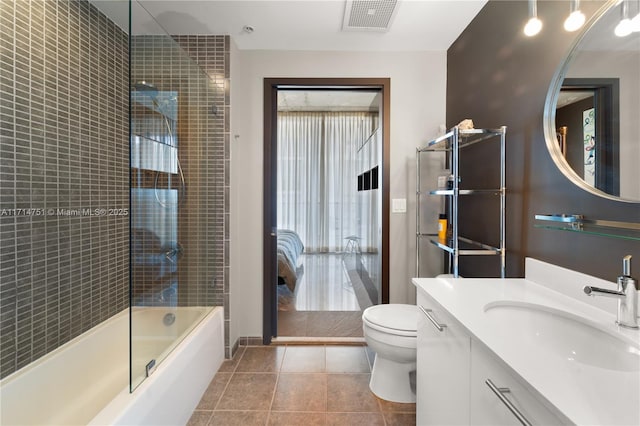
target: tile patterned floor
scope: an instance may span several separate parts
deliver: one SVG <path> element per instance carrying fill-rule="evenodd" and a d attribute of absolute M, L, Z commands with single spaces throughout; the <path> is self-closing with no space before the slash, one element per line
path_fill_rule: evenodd
<path fill-rule="evenodd" d="M 381 400 L 371 393 L 368 387 L 373 354 L 366 346 L 296 345 L 281 346 L 256 346 L 242 347 L 238 350 L 234 359 L 225 361 L 207 389 L 187 426 L 282 425 L 298 426 L 329 425 L 344 426 L 367 425 L 394 426 L 415 425 L 415 404 L 399 404 Z"/>

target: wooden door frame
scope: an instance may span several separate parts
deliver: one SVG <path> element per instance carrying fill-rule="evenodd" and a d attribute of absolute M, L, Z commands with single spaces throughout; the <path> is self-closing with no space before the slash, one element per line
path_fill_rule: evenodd
<path fill-rule="evenodd" d="M 277 336 L 277 262 L 275 229 L 277 221 L 277 113 L 277 90 L 291 88 L 300 89 L 322 89 L 337 90 L 370 89 L 380 90 L 382 97 L 383 147 L 382 160 L 382 232 L 381 275 L 381 303 L 389 303 L 389 245 L 390 165 L 390 78 L 264 78 L 264 123 L 263 184 L 263 344 L 270 344 L 272 337 Z"/>

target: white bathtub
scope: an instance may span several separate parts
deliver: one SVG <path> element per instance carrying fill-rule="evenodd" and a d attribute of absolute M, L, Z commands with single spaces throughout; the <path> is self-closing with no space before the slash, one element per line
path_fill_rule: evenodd
<path fill-rule="evenodd" d="M 135 339 L 133 364 L 144 367 L 148 361 L 146 350 L 154 347 L 169 353 L 153 373 L 137 387 L 133 393 L 129 393 L 129 314 L 126 310 L 81 335 L 42 358 L 0 381 L 0 422 L 3 426 L 16 425 L 177 425 L 186 423 L 202 395 L 224 359 L 224 313 L 221 307 L 213 308 L 190 307 L 186 308 L 147 308 L 134 312 L 133 325 Z M 194 328 L 174 349 L 170 346 L 168 338 L 189 329 Z M 168 327 L 161 322 L 166 312 L 173 312 L 176 317 L 175 323 Z M 195 319 L 197 323 L 193 327 L 189 321 Z M 158 330 L 162 330 L 163 336 L 158 336 Z"/>

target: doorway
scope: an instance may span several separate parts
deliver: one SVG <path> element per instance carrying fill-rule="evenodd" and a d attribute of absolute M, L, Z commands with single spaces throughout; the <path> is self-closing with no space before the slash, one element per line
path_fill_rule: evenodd
<path fill-rule="evenodd" d="M 274 337 L 300 337 L 325 339 L 353 336 L 361 329 L 361 307 L 379 303 L 388 303 L 389 143 L 389 79 L 264 79 L 264 289 L 263 342 L 268 345 Z M 353 98 L 369 99 L 371 110 L 354 111 L 354 107 L 340 107 L 341 100 Z M 294 261 L 282 262 L 293 253 Z"/>
<path fill-rule="evenodd" d="M 619 162 L 619 80 L 615 78 L 568 78 L 563 81 L 556 110 L 556 127 L 559 146 L 564 158 L 577 175 L 588 184 L 609 194 L 619 195 L 620 189 Z"/>

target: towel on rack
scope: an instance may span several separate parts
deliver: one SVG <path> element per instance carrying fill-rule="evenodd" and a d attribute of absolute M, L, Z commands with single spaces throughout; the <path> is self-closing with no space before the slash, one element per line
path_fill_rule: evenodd
<path fill-rule="evenodd" d="M 473 119 L 465 119 L 458 123 L 457 127 L 461 130 L 469 130 L 474 129 L 474 124 L 472 120 Z"/>

